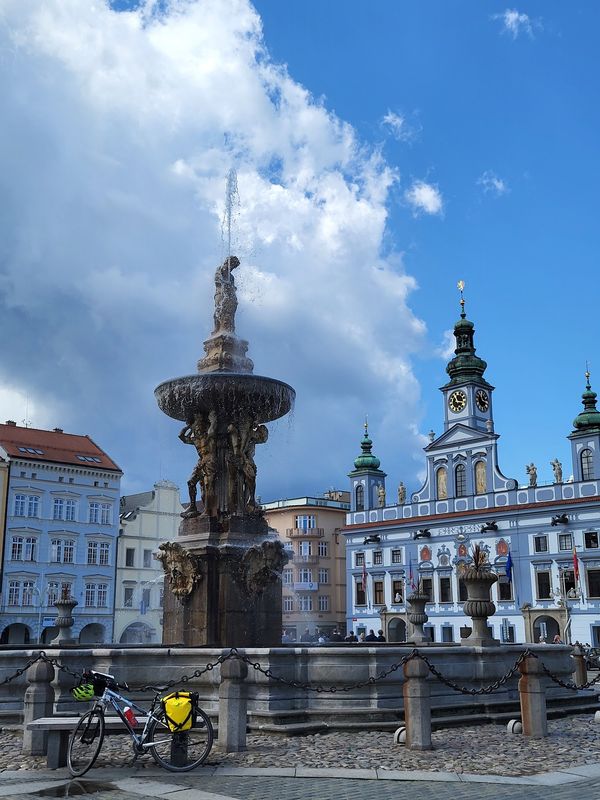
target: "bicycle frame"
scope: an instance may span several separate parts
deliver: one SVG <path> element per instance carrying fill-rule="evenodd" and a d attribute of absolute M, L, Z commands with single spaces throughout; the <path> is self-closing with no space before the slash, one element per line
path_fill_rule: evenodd
<path fill-rule="evenodd" d="M 152 720 L 156 719 L 155 712 L 158 696 L 154 698 L 150 710 L 144 709 L 132 701 L 112 689 L 105 688 L 101 698 L 96 701 L 96 706 L 101 706 L 104 712 L 108 706 L 112 707 L 124 724 L 132 739 L 137 750 L 142 752 L 154 743 L 149 744 L 145 743 L 148 728 Z M 121 705 L 130 707 L 141 715 L 146 716 L 146 721 L 141 733 L 137 733 L 124 715 Z"/>

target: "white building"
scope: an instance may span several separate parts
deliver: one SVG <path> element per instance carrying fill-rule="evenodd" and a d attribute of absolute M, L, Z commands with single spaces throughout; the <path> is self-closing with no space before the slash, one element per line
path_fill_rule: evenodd
<path fill-rule="evenodd" d="M 149 643 L 162 641 L 163 586 L 164 573 L 161 564 L 154 556 L 161 542 L 174 540 L 177 534 L 183 508 L 180 501 L 178 486 L 167 480 L 161 480 L 155 484 L 152 491 L 121 497 L 120 520 L 121 528 L 118 543 L 116 592 L 115 601 L 115 643 Z"/>

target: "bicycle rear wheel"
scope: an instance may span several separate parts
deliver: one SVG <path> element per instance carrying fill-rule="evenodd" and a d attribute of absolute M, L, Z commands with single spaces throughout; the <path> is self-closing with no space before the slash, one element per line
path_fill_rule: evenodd
<path fill-rule="evenodd" d="M 173 734 L 166 723 L 164 712 L 161 708 L 149 725 L 147 737 L 150 752 L 156 763 L 170 771 L 177 772 L 184 772 L 192 770 L 200 765 L 207 757 L 212 747 L 214 735 L 212 725 L 209 718 L 202 710 L 198 709 L 196 715 L 196 719 L 191 729 L 181 733 Z"/>
<path fill-rule="evenodd" d="M 75 777 L 79 777 L 86 773 L 93 765 L 101 749 L 105 733 L 105 724 L 103 710 L 95 706 L 80 719 L 70 738 L 67 756 L 67 763 L 70 773 Z"/>

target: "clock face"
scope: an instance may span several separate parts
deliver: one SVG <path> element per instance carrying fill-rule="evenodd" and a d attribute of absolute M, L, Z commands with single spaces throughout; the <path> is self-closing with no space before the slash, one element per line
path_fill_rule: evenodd
<path fill-rule="evenodd" d="M 458 413 L 464 410 L 466 406 L 467 402 L 467 396 L 462 390 L 458 390 L 453 392 L 450 396 L 448 401 L 448 405 L 450 409 L 453 413 Z"/>
<path fill-rule="evenodd" d="M 480 410 L 484 412 L 488 410 L 489 406 L 489 398 L 487 393 L 483 390 L 477 390 L 476 395 L 476 402 L 477 406 Z"/>

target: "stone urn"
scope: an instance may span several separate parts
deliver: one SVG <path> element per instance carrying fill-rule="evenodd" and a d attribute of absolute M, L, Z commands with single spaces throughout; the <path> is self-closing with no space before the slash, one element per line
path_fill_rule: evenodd
<path fill-rule="evenodd" d="M 428 621 L 428 616 L 425 612 L 425 606 L 430 600 L 429 596 L 419 589 L 407 597 L 407 601 L 410 607 L 408 618 L 412 628 L 410 636 L 407 636 L 407 641 L 416 644 L 427 644 L 431 641 L 425 635 L 423 628 L 424 624 Z"/>
<path fill-rule="evenodd" d="M 53 605 L 58 609 L 58 615 L 54 623 L 59 630 L 57 636 L 51 641 L 51 646 L 60 646 L 77 643 L 76 639 L 73 638 L 71 629 L 74 622 L 73 614 L 72 614 L 74 607 L 79 604 L 71 595 L 63 595 L 60 599 L 56 600 Z"/>
<path fill-rule="evenodd" d="M 463 605 L 463 612 L 472 618 L 472 632 L 467 638 L 461 639 L 461 644 L 473 646 L 498 646 L 500 642 L 490 636 L 487 624 L 488 617 L 494 614 L 496 609 L 490 598 L 491 587 L 498 579 L 497 575 L 492 572 L 489 565 L 485 560 L 482 553 L 473 553 L 473 563 L 465 568 L 461 575 L 467 589 L 468 599 Z"/>

